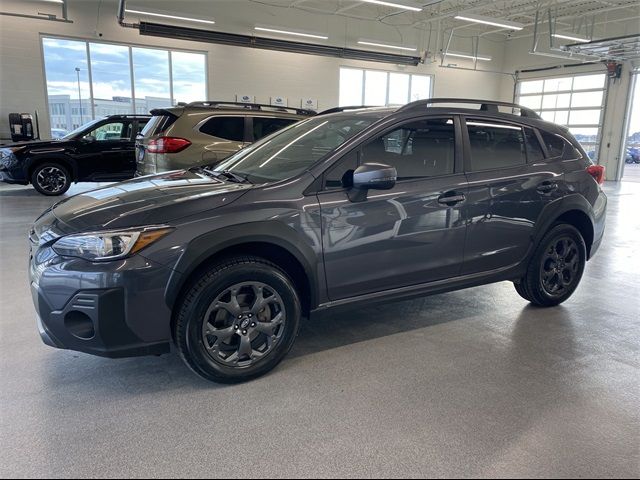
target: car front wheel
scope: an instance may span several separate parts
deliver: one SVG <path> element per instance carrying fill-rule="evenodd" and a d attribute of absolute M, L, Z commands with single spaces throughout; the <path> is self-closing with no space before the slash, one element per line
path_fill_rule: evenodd
<path fill-rule="evenodd" d="M 526 274 L 520 281 L 515 283 L 516 290 L 521 296 L 535 305 L 544 307 L 557 305 L 568 299 L 574 292 L 579 284 L 583 274 L 586 262 L 586 247 L 583 237 L 575 227 L 567 224 L 557 224 L 545 235 L 537 247 L 530 261 Z"/>
<path fill-rule="evenodd" d="M 56 163 L 44 163 L 37 166 L 34 170 L 31 177 L 31 182 L 34 188 L 41 194 L 49 196 L 55 196 L 64 194 L 69 188 L 71 184 L 71 176 L 67 168 L 60 164 Z"/>
<path fill-rule="evenodd" d="M 273 369 L 291 349 L 299 330 L 301 313 L 300 302 L 296 290 L 288 276 L 275 265 L 261 258 L 244 256 L 229 259 L 216 265 L 196 278 L 184 294 L 176 314 L 175 327 L 175 341 L 181 356 L 187 365 L 197 374 L 209 380 L 222 383 L 238 383 L 258 377 Z"/>

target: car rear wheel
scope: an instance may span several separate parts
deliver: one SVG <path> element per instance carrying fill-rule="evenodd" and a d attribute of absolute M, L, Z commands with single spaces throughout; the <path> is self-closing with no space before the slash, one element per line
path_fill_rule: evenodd
<path fill-rule="evenodd" d="M 67 168 L 58 163 L 44 163 L 37 166 L 34 170 L 31 177 L 31 182 L 34 188 L 41 194 L 49 196 L 55 196 L 64 194 L 69 188 L 71 184 L 71 177 Z"/>
<path fill-rule="evenodd" d="M 557 224 L 542 238 L 531 259 L 526 274 L 520 281 L 515 283 L 516 290 L 521 296 L 535 305 L 544 307 L 557 305 L 568 299 L 574 292 L 579 284 L 583 274 L 586 262 L 586 247 L 583 237 L 575 227 L 567 224 Z"/>
<path fill-rule="evenodd" d="M 299 330 L 301 310 L 297 292 L 288 276 L 275 265 L 261 258 L 244 256 L 230 259 L 216 265 L 195 279 L 184 295 L 176 314 L 174 337 L 181 357 L 194 372 L 206 379 L 222 383 L 238 383 L 258 377 L 273 369 L 291 349 Z"/>

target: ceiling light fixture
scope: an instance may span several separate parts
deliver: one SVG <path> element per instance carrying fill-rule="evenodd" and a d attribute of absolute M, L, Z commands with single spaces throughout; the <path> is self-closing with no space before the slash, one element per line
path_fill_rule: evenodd
<path fill-rule="evenodd" d="M 159 17 L 179 20 L 193 22 L 209 24 L 215 24 L 215 21 L 209 20 L 199 19 L 188 17 L 184 17 L 172 15 L 156 13 L 152 12 L 135 10 L 129 9 L 124 10 L 129 13 Z"/>
<path fill-rule="evenodd" d="M 390 2 L 379 0 L 360 0 L 366 3 L 370 3 L 375 4 L 399 8 L 412 11 L 418 12 L 422 11 L 422 8 L 400 4 L 392 2 Z"/>
<path fill-rule="evenodd" d="M 41 0 L 44 1 L 54 3 L 63 4 L 64 2 L 64 0 Z"/>
<path fill-rule="evenodd" d="M 572 35 L 568 35 L 564 34 L 555 33 L 551 35 L 553 36 L 553 37 L 567 40 L 579 42 L 583 43 L 587 43 L 591 41 L 590 39 L 584 37 Z"/>
<path fill-rule="evenodd" d="M 255 26 L 254 29 L 258 31 L 262 31 L 281 34 L 291 35 L 318 39 L 327 40 L 329 36 L 298 32 L 273 28 Z"/>
<path fill-rule="evenodd" d="M 480 16 L 480 15 L 465 14 L 455 15 L 455 19 L 478 23 L 500 27 L 512 30 L 521 30 L 524 28 L 524 24 L 509 21 L 500 19 L 500 20 L 489 17 Z"/>
<path fill-rule="evenodd" d="M 465 54 L 460 53 L 446 52 L 446 55 L 443 51 L 443 56 L 447 56 L 464 58 L 473 60 L 484 61 L 491 61 L 492 57 L 484 55 L 478 55 L 477 57 L 473 55 Z"/>
<path fill-rule="evenodd" d="M 407 51 L 413 51 L 413 52 L 417 51 L 417 47 L 406 47 L 394 45 L 384 44 L 364 40 L 360 40 L 357 44 L 386 48 L 402 50 Z"/>

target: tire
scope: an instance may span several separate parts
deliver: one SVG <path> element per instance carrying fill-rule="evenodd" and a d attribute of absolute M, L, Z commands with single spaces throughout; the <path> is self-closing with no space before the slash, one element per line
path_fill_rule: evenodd
<path fill-rule="evenodd" d="M 208 380 L 220 383 L 237 383 L 250 380 L 265 374 L 277 366 L 290 350 L 298 334 L 300 326 L 301 308 L 298 294 L 289 277 L 274 264 L 258 257 L 242 256 L 225 260 L 197 276 L 184 293 L 176 311 L 174 337 L 177 348 L 182 359 L 195 373 Z"/>
<path fill-rule="evenodd" d="M 556 306 L 567 300 L 575 291 L 579 284 L 583 274 L 586 263 L 586 247 L 583 237 L 576 228 L 568 224 L 555 224 L 545 235 L 536 248 L 529 263 L 525 276 L 518 282 L 514 282 L 515 287 L 520 296 L 537 306 L 544 307 Z"/>
<path fill-rule="evenodd" d="M 69 188 L 71 184 L 71 176 L 68 168 L 59 163 L 51 162 L 47 162 L 38 165 L 34 170 L 31 176 L 31 183 L 36 190 L 40 193 L 47 196 L 58 196 L 64 194 Z"/>

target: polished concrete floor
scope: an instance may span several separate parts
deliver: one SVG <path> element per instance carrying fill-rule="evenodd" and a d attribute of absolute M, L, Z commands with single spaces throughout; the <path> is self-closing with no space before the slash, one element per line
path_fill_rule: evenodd
<path fill-rule="evenodd" d="M 306 325 L 291 355 L 271 375 L 240 386 L 216 386 L 194 376 L 175 355 L 136 359 L 110 360 L 48 348 L 39 341 L 26 277 L 26 234 L 29 223 L 52 201 L 25 187 L 0 186 L 0 477 L 97 477 L 198 476 L 231 478 L 254 477 L 639 477 L 640 468 L 640 183 L 606 186 L 610 201 L 608 228 L 602 250 L 588 266 L 580 289 L 565 305 L 551 309 L 533 309 L 518 296 L 509 282 L 417 300 L 323 316 Z"/>

